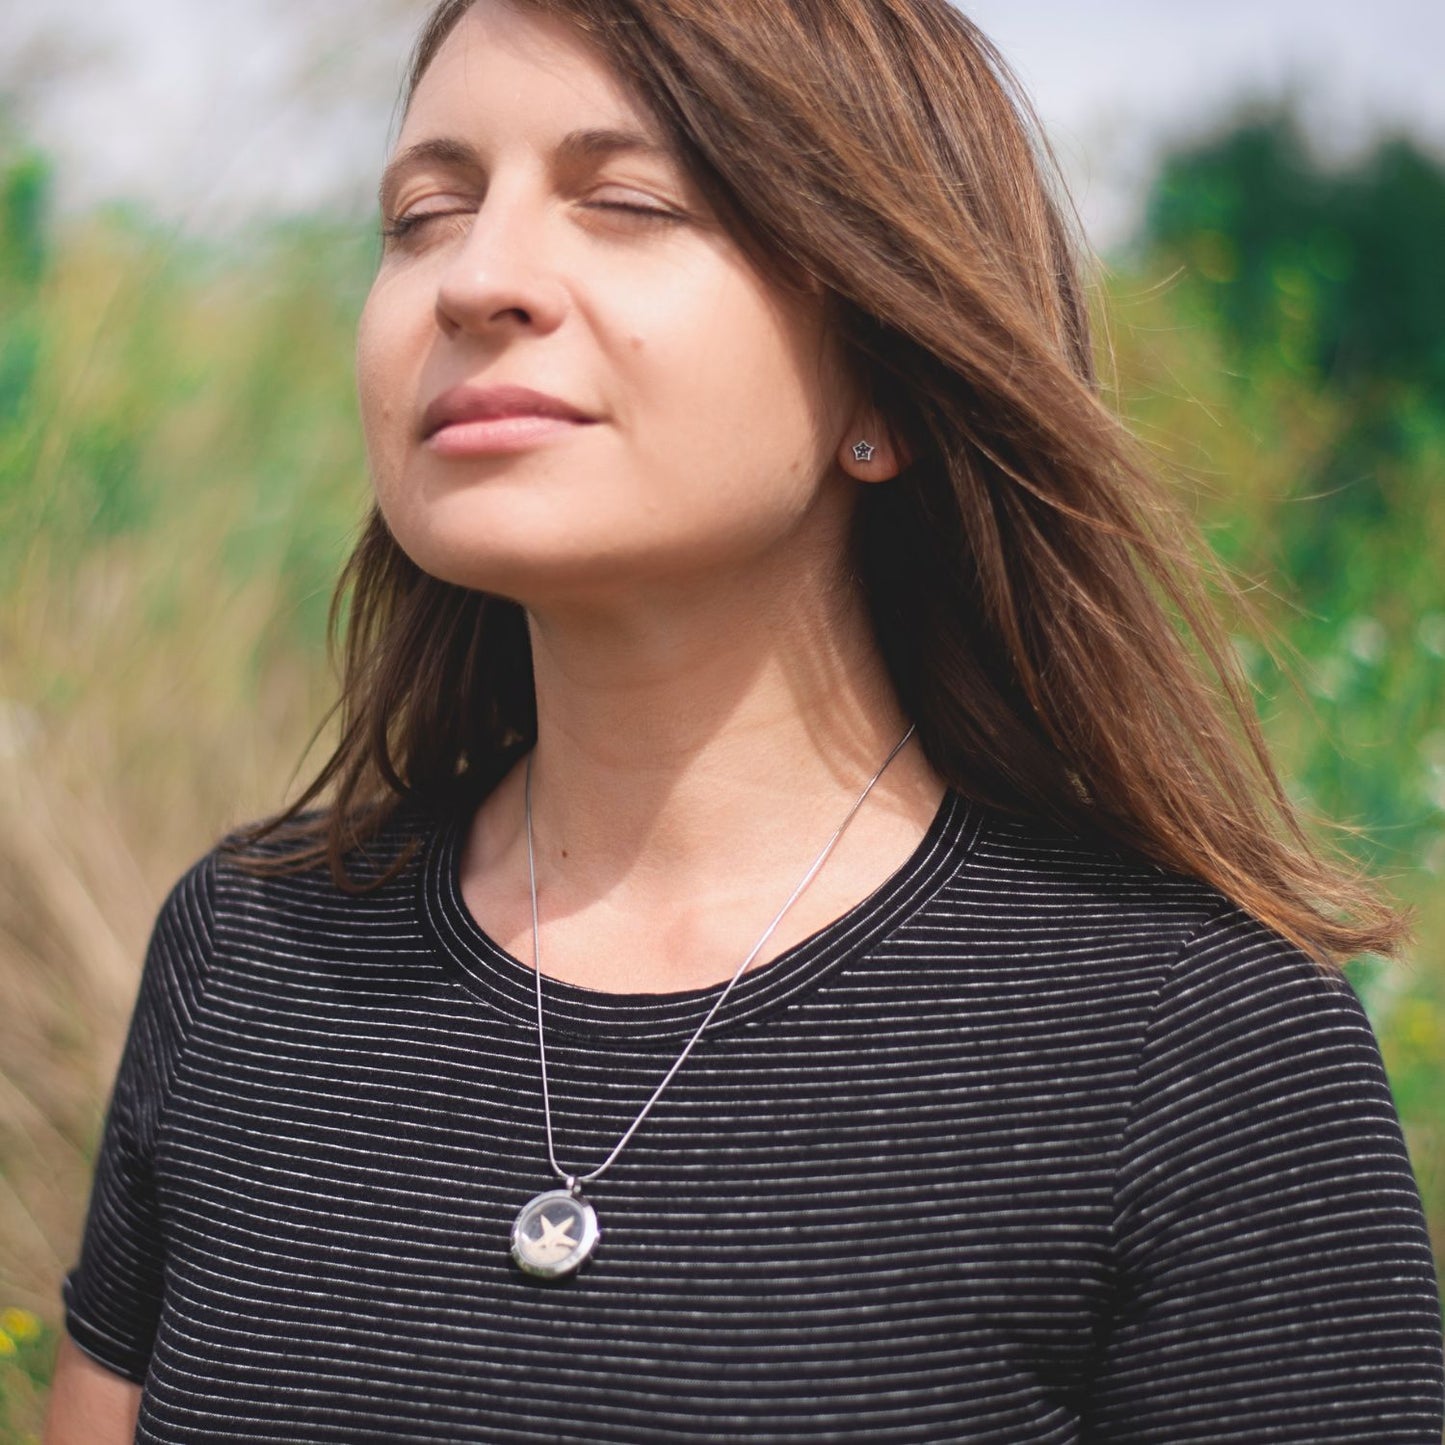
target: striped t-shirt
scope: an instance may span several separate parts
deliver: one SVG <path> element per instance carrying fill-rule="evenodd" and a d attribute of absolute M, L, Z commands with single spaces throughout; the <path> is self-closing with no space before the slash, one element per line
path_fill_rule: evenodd
<path fill-rule="evenodd" d="M 324 870 L 260 880 L 214 849 L 182 875 L 159 912 L 105 1123 L 79 1258 L 62 1285 L 69 1334 L 100 1363 L 142 1385 L 140 1442 L 890 1442 L 1152 1442 L 1439 1444 L 1442 1427 L 1442 1344 L 1436 1278 L 1422 1205 L 1373 1031 L 1356 994 L 1210 888 L 1043 826 L 994 813 L 950 790 L 912 857 L 863 902 L 742 979 L 614 1165 L 586 1188 L 602 1229 L 594 1256 L 570 1279 L 538 1280 L 512 1263 L 509 1235 L 521 1205 L 558 1181 L 547 1166 L 532 971 L 491 939 L 462 903 L 457 868 L 469 816 L 403 807 L 369 851 L 382 864 L 413 834 L 425 844 L 395 880 L 360 896 L 338 890 Z M 625 995 L 544 979 L 547 1062 L 558 1163 L 578 1176 L 598 1166 L 632 1122 L 722 988 Z"/>

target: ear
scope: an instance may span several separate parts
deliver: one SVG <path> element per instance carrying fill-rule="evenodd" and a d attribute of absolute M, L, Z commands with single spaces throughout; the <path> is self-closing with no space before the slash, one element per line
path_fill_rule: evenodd
<path fill-rule="evenodd" d="M 875 409 L 863 409 L 858 412 L 846 430 L 837 454 L 839 465 L 845 473 L 862 482 L 880 482 L 893 479 L 913 459 Z"/>

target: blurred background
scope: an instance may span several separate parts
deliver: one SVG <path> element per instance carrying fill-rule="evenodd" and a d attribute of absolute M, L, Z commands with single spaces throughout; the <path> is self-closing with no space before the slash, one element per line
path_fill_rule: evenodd
<path fill-rule="evenodd" d="M 36 1441 L 60 1323 L 59 1280 L 74 1258 L 103 1110 L 156 908 L 175 877 L 227 828 L 281 804 L 325 755 L 329 734 L 306 746 L 334 693 L 323 650 L 326 603 L 368 498 L 351 374 L 352 330 L 377 257 L 371 195 L 387 151 L 406 51 L 425 6 L 406 0 L 354 0 L 344 11 L 318 0 L 240 0 L 206 8 L 176 0 L 51 0 L 43 7 L 0 0 L 0 998 L 0 1441 Z M 1348 968 L 1379 1036 L 1439 1257 L 1445 1256 L 1445 185 L 1445 6 L 1381 0 L 1368 7 L 1298 0 L 1160 6 L 1153 0 L 981 0 L 967 6 L 1031 91 L 1098 254 L 1119 405 L 1154 447 L 1222 556 L 1246 578 L 1276 645 L 1243 630 L 1236 640 L 1290 788 L 1305 807 L 1354 826 L 1347 845 L 1418 912 L 1418 943 L 1401 966 L 1362 957 Z"/>

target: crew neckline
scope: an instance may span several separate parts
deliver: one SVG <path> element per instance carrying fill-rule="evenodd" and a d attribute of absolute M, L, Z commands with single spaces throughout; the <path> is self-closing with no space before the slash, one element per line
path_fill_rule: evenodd
<path fill-rule="evenodd" d="M 947 787 L 931 822 L 911 855 L 868 896 L 773 959 L 743 975 L 708 1026 L 707 1036 L 757 1018 L 796 998 L 926 903 L 963 865 L 980 831 L 981 811 L 951 785 Z M 471 814 L 460 809 L 443 818 L 433 832 L 418 877 L 422 920 L 450 978 L 473 996 L 506 1017 L 536 1026 L 536 989 L 533 969 L 500 946 L 469 912 L 460 889 L 460 865 Z M 666 1039 L 691 1035 L 727 986 L 725 982 L 692 989 L 662 993 L 625 993 L 589 988 L 543 974 L 542 984 L 544 1028 L 589 1036 Z"/>

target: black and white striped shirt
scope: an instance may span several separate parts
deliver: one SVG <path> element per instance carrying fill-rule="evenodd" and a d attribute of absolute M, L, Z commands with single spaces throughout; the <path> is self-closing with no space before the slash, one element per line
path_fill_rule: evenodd
<path fill-rule="evenodd" d="M 261 881 L 212 850 L 179 879 L 158 916 L 101 1141 L 83 1243 L 62 1288 L 68 1332 L 89 1355 L 143 1387 L 138 1442 L 713 1442 L 1283 1442 L 1439 1445 L 1442 1427 L 1441 1325 L 1431 1242 L 1376 1039 L 1356 994 L 1208 887 L 949 794 L 908 863 L 848 913 L 744 978 L 615 1164 L 588 1189 L 603 1230 L 595 1256 L 569 1281 L 539 1282 L 511 1263 L 508 1235 L 520 1205 L 548 1186 L 531 970 L 492 941 L 465 910 L 457 878 L 466 817 L 402 810 L 370 851 L 383 861 L 416 830 L 427 846 L 397 879 L 368 895 L 342 894 L 322 871 Z M 606 1158 L 722 988 L 627 996 L 546 980 L 546 1038 L 558 1161 L 580 1175 Z"/>

